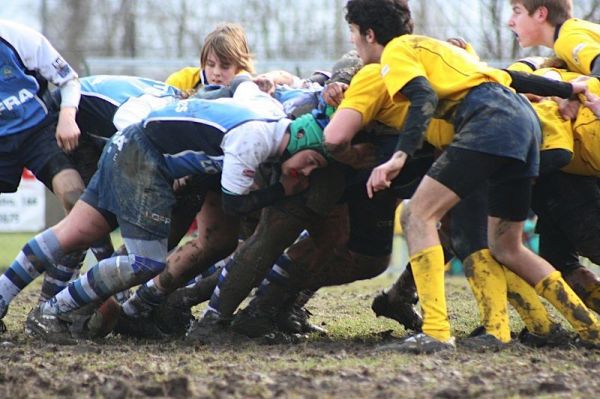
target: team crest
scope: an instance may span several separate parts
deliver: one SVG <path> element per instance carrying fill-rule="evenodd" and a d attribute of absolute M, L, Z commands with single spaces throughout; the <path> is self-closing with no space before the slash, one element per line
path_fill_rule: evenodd
<path fill-rule="evenodd" d="M 14 77 L 14 74 L 12 69 L 10 66 L 6 65 L 1 68 L 1 74 L 3 79 L 6 80 L 10 79 Z"/>

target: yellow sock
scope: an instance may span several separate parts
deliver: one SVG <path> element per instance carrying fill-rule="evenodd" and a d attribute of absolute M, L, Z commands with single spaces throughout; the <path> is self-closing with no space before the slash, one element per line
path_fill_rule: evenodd
<path fill-rule="evenodd" d="M 445 297 L 444 272 L 444 257 L 441 245 L 436 245 L 418 252 L 411 257 L 410 261 L 419 298 L 423 315 L 423 325 L 422 329 L 424 333 L 434 338 L 444 342 L 448 341 L 451 337 L 449 321 L 447 315 L 447 311 Z"/>
<path fill-rule="evenodd" d="M 468 256 L 464 261 L 465 274 L 470 285 L 478 305 L 481 321 L 487 333 L 493 335 L 505 344 L 511 340 L 508 314 L 507 309 L 507 284 L 503 268 L 492 256 L 488 249 L 483 249 Z"/>
<path fill-rule="evenodd" d="M 527 329 L 531 332 L 538 335 L 545 335 L 549 334 L 554 323 L 550 315 L 542 302 L 535 289 L 520 277 L 509 269 L 505 267 L 504 268 L 508 289 L 508 301 L 519 314 Z"/>
<path fill-rule="evenodd" d="M 553 305 L 569 322 L 582 338 L 600 344 L 600 326 L 595 316 L 562 278 L 560 272 L 554 271 L 537 283 L 535 287 L 536 291 Z"/>

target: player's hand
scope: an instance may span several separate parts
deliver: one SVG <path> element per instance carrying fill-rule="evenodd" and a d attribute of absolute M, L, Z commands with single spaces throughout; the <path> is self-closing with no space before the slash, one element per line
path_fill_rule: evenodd
<path fill-rule="evenodd" d="M 263 74 L 258 76 L 253 79 L 253 82 L 258 86 L 260 90 L 272 96 L 275 92 L 276 86 L 274 80 L 268 76 Z"/>
<path fill-rule="evenodd" d="M 335 82 L 326 85 L 322 92 L 322 97 L 325 102 L 329 105 L 333 107 L 338 107 L 344 98 L 344 94 L 348 87 L 348 85 L 344 83 L 340 82 Z"/>
<path fill-rule="evenodd" d="M 458 37 L 452 37 L 454 38 L 449 38 L 448 37 L 447 42 L 453 45 L 462 49 L 466 49 L 468 44 L 466 40 L 462 38 Z"/>
<path fill-rule="evenodd" d="M 586 100 L 584 101 L 584 105 L 589 108 L 595 114 L 597 118 L 600 118 L 600 97 L 588 91 L 585 92 Z"/>
<path fill-rule="evenodd" d="M 559 112 L 562 118 L 566 120 L 572 120 L 576 119 L 581 103 L 577 100 L 561 99 L 555 99 L 559 106 Z"/>
<path fill-rule="evenodd" d="M 573 94 L 585 93 L 588 89 L 588 83 L 589 77 L 587 76 L 581 76 L 569 82 L 572 86 L 573 90 Z"/>
<path fill-rule="evenodd" d="M 375 192 L 384 190 L 389 188 L 393 179 L 396 178 L 402 169 L 407 159 L 407 154 L 401 151 L 397 151 L 388 161 L 378 167 L 374 168 L 367 182 L 367 195 L 372 199 Z"/>
<path fill-rule="evenodd" d="M 71 152 L 77 148 L 80 134 L 80 130 L 75 120 L 77 109 L 73 107 L 65 107 L 60 110 L 56 131 L 56 138 L 59 148 L 68 153 Z"/>

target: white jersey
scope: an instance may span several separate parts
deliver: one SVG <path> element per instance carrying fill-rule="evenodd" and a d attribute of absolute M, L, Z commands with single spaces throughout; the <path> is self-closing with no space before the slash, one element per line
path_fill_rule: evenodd
<path fill-rule="evenodd" d="M 224 155 L 221 183 L 223 190 L 230 194 L 244 195 L 255 189 L 254 176 L 257 169 L 262 162 L 273 160 L 278 157 L 277 150 L 291 121 L 285 118 L 282 104 L 267 94 L 259 90 L 253 82 L 243 82 L 237 89 L 232 100 L 236 103 L 250 108 L 254 112 L 262 114 L 267 118 L 278 119 L 276 122 L 250 121 L 230 130 L 223 138 L 221 145 Z"/>

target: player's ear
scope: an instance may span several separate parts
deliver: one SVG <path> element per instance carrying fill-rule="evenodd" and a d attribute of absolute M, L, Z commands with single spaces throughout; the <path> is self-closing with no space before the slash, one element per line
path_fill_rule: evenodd
<path fill-rule="evenodd" d="M 370 43 L 375 43 L 376 41 L 376 36 L 374 31 L 370 28 L 368 28 L 365 34 L 365 36 L 366 40 Z"/>

